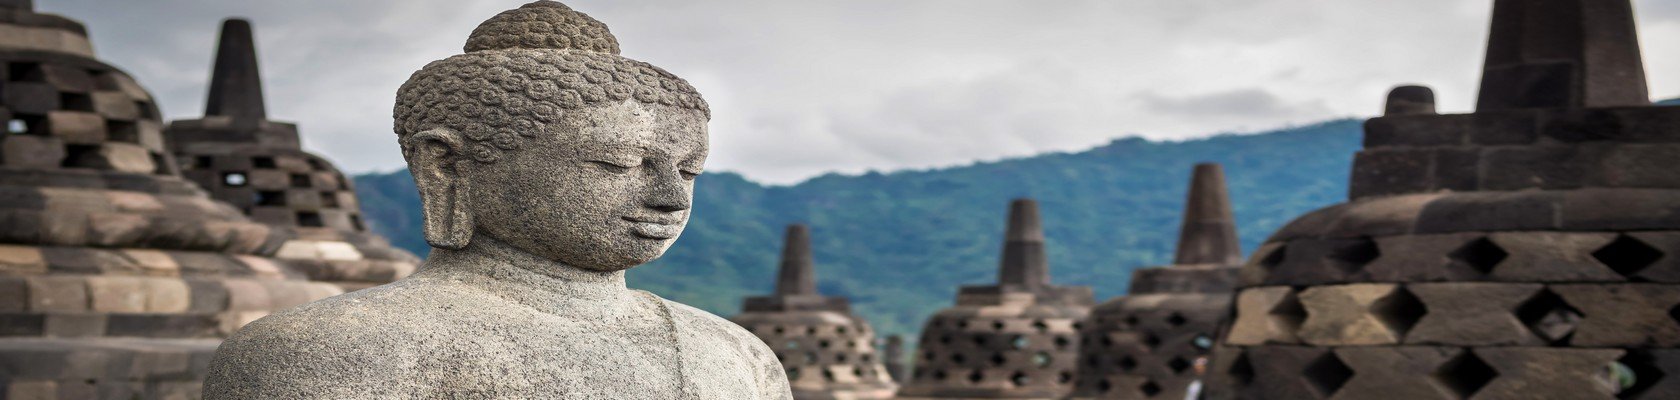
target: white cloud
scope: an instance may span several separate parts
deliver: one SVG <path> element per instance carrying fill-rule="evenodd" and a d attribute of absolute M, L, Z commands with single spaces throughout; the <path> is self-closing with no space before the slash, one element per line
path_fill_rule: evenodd
<path fill-rule="evenodd" d="M 1006 1 L 926 0 L 678 1 L 574 0 L 567 3 L 608 23 L 630 57 L 657 64 L 693 81 L 714 105 L 713 153 L 708 170 L 736 170 L 756 179 L 786 183 L 828 171 L 854 172 L 960 164 L 976 160 L 1088 147 L 1127 133 L 1170 140 L 1376 113 L 1388 87 L 1418 82 L 1436 88 L 1443 111 L 1467 111 L 1473 102 L 1491 1 L 1435 0 L 1118 0 Z M 38 0 L 38 8 L 86 21 L 104 59 L 132 72 L 158 95 L 169 118 L 193 118 L 200 114 L 217 22 L 223 15 L 246 15 L 255 22 L 271 117 L 300 123 L 307 145 L 352 171 L 387 170 L 402 166 L 390 130 L 390 108 L 396 87 L 423 63 L 459 52 L 466 35 L 481 20 L 524 1 L 392 0 L 296 0 L 283 2 Z M 1645 49 L 1680 49 L 1680 8 L 1671 0 L 1637 0 Z M 1680 96 L 1679 53 L 1646 53 L 1654 95 Z"/>

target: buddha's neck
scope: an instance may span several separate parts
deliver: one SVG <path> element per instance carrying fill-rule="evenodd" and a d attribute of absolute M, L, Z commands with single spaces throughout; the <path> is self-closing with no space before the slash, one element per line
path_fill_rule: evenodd
<path fill-rule="evenodd" d="M 416 277 L 431 279 L 451 279 L 479 287 L 510 300 L 540 309 L 557 311 L 582 302 L 617 302 L 632 293 L 626 288 L 625 271 L 602 272 L 582 269 L 531 254 L 481 234 L 473 238 L 468 246 L 458 250 L 433 249 L 422 271 L 416 273 Z"/>

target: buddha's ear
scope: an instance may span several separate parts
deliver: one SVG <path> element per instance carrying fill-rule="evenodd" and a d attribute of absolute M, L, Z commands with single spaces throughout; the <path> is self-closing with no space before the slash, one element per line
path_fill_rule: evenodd
<path fill-rule="evenodd" d="M 447 128 L 434 128 L 405 138 L 405 144 L 410 150 L 409 168 L 419 191 L 424 216 L 423 227 L 425 238 L 432 247 L 457 250 L 465 247 L 472 239 L 474 227 L 470 193 L 470 181 L 464 169 L 471 167 L 469 159 L 463 152 L 465 148 L 460 133 Z"/>

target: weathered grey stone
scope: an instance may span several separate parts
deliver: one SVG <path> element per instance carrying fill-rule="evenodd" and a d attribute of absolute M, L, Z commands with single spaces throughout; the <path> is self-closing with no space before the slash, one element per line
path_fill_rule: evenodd
<path fill-rule="evenodd" d="M 1297 333 L 1302 341 L 1315 345 L 1326 346 L 1397 344 L 1422 313 L 1422 304 L 1417 302 L 1408 292 L 1398 286 L 1390 284 L 1351 284 L 1345 285 L 1311 287 L 1299 292 L 1299 300 L 1307 312 L 1307 317 Z"/>
<path fill-rule="evenodd" d="M 1235 345 L 1255 345 L 1271 343 L 1285 344 L 1298 342 L 1297 332 L 1306 316 L 1306 312 L 1290 287 L 1264 287 L 1244 289 L 1237 293 L 1235 304 L 1236 316 L 1231 328 L 1224 342 Z"/>
<path fill-rule="evenodd" d="M 66 154 L 62 139 L 49 136 L 21 135 L 9 135 L 0 141 L 0 158 L 6 166 L 29 168 L 53 168 L 61 165 Z"/>
<path fill-rule="evenodd" d="M 1615 239 L 1617 235 L 1598 233 L 1523 232 L 1505 232 L 1490 234 L 1487 239 L 1510 255 L 1489 273 L 1490 280 L 1521 282 L 1615 282 L 1625 280 L 1613 270 L 1593 258 L 1592 253 Z"/>
<path fill-rule="evenodd" d="M 1405 343 L 1410 344 L 1468 346 L 1544 345 L 1515 314 L 1522 304 L 1535 296 L 1543 287 L 1539 284 L 1457 283 L 1410 284 L 1406 288 L 1418 298 L 1428 311 L 1405 336 Z"/>
<path fill-rule="evenodd" d="M 1669 312 L 1680 306 L 1680 287 L 1660 284 L 1571 284 L 1549 286 L 1550 290 L 1562 297 L 1568 304 L 1581 311 L 1582 319 L 1569 342 L 1572 346 L 1595 347 L 1669 347 L 1680 346 L 1680 324 Z"/>
<path fill-rule="evenodd" d="M 1399 86 L 1390 91 L 1385 106 L 1384 116 L 1409 115 L 1431 115 L 1436 113 L 1434 92 L 1428 87 L 1416 85 Z"/>
<path fill-rule="evenodd" d="M 1612 399 L 1616 397 L 1610 386 L 1607 367 L 1625 352 L 1620 349 L 1593 349 L 1526 347 L 1484 347 L 1471 350 L 1477 357 L 1497 372 L 1497 377 L 1476 391 L 1474 399 L 1504 400 L 1533 399 L 1543 394 L 1544 398 L 1565 400 L 1580 399 Z"/>
<path fill-rule="evenodd" d="M 399 90 L 396 129 L 422 196 L 426 240 L 435 247 L 423 270 L 396 282 L 276 313 L 247 325 L 221 345 L 205 385 L 206 398 L 332 398 L 385 396 L 414 397 L 609 398 L 613 397 L 771 399 L 791 398 L 786 375 L 768 347 L 746 330 L 702 311 L 624 287 L 624 270 L 658 258 L 678 236 L 690 213 L 693 180 L 705 159 L 707 108 L 681 79 L 594 46 L 554 34 L 556 28 L 599 30 L 599 23 L 556 2 L 538 1 L 489 19 L 469 40 L 468 53 L 427 65 Z M 617 67 L 626 74 L 588 74 L 606 79 L 562 79 L 556 65 L 587 69 Z M 527 41 L 500 35 L 511 29 L 525 30 Z"/>
<path fill-rule="evenodd" d="M 1385 347 L 1346 347 L 1334 349 L 1334 353 L 1354 372 L 1348 380 L 1335 395 L 1335 399 L 1429 399 L 1452 400 L 1467 398 L 1477 389 L 1471 385 L 1451 385 L 1445 383 L 1457 380 L 1481 380 L 1482 376 L 1467 376 L 1438 373 L 1442 366 L 1464 353 L 1461 349 L 1434 347 Z"/>

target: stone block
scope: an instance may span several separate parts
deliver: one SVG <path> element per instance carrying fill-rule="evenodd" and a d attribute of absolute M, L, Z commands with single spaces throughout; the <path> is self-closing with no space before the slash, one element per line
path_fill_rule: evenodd
<path fill-rule="evenodd" d="M 1367 120 L 1364 125 L 1364 148 L 1403 146 L 1447 146 L 1462 145 L 1467 139 L 1471 126 L 1471 115 L 1422 115 L 1388 116 Z"/>
<path fill-rule="evenodd" d="M 1245 288 L 1238 293 L 1235 303 L 1236 315 L 1225 343 L 1233 345 L 1255 345 L 1271 343 L 1290 344 L 1299 342 L 1296 332 L 1307 315 L 1305 310 L 1291 288 L 1286 286 Z"/>
<path fill-rule="evenodd" d="M 228 289 L 220 281 L 205 279 L 195 279 L 189 278 L 182 281 L 189 289 L 189 305 L 185 312 L 198 313 L 213 313 L 228 310 L 230 306 Z"/>
<path fill-rule="evenodd" d="M 1473 346 L 1545 345 L 1546 343 L 1531 333 L 1526 324 L 1514 313 L 1543 289 L 1541 284 L 1460 283 L 1446 283 L 1411 284 L 1406 287 L 1428 310 L 1405 337 L 1406 344 L 1422 345 Z"/>
<path fill-rule="evenodd" d="M 1440 374 L 1441 367 L 1449 363 L 1479 362 L 1479 360 L 1454 360 L 1459 357 L 1474 357 L 1457 348 L 1427 347 L 1345 347 L 1333 350 L 1337 357 L 1353 371 L 1351 377 L 1335 394 L 1335 399 L 1409 399 L 1424 400 L 1428 399 L 1455 400 L 1469 398 L 1479 386 L 1492 378 L 1486 374 L 1492 369 L 1479 370 L 1480 374 Z"/>
<path fill-rule="evenodd" d="M 1313 287 L 1302 290 L 1299 295 L 1300 302 L 1307 311 L 1307 317 L 1297 333 L 1303 342 L 1321 346 L 1367 345 L 1398 344 L 1406 333 L 1426 312 L 1423 304 L 1407 291 L 1394 284 L 1351 284 L 1347 285 Z"/>
<path fill-rule="evenodd" d="M 38 247 L 30 246 L 0 244 L 0 273 L 4 273 L 20 275 L 44 273 L 48 268 L 43 255 Z"/>
<path fill-rule="evenodd" d="M 49 314 L 44 318 L 43 335 L 51 337 L 97 337 L 105 335 L 107 331 L 107 316 L 103 314 L 81 313 L 68 313 L 66 314 Z"/>
<path fill-rule="evenodd" d="M 57 110 L 61 108 L 60 94 L 57 89 L 46 83 L 30 82 L 6 82 L 0 89 L 0 96 L 3 96 L 3 102 L 13 113 L 22 114 L 44 115 Z"/>
<path fill-rule="evenodd" d="M 14 380 L 5 383 L 4 387 L 6 396 L 3 398 L 15 400 L 58 400 L 58 387 L 56 381 L 46 380 Z"/>
<path fill-rule="evenodd" d="M 34 276 L 26 279 L 30 297 L 30 305 L 29 310 L 33 312 L 76 312 L 89 310 L 89 296 L 85 278 L 73 276 Z"/>
<path fill-rule="evenodd" d="M 146 312 L 153 313 L 184 313 L 191 307 L 191 296 L 189 286 L 181 280 L 166 278 L 144 279 L 146 296 Z"/>
<path fill-rule="evenodd" d="M 1676 127 L 1680 127 L 1680 109 L 1668 107 L 1623 107 L 1604 110 L 1615 114 L 1620 124 L 1617 140 L 1632 142 L 1673 142 L 1680 139 L 1680 134 L 1676 134 Z"/>
<path fill-rule="evenodd" d="M 1680 305 L 1680 286 L 1658 284 L 1568 284 L 1548 287 L 1582 314 L 1581 320 L 1569 342 L 1571 346 L 1594 347 L 1680 347 L 1680 325 L 1669 312 Z"/>
<path fill-rule="evenodd" d="M 5 166 L 29 168 L 55 168 L 61 165 L 67 154 L 62 139 L 57 137 L 29 135 L 8 135 L 0 140 L 0 160 L 3 160 Z"/>
<path fill-rule="evenodd" d="M 222 322 L 218 315 L 212 314 L 117 314 L 108 316 L 108 336 L 168 338 L 195 338 L 217 336 Z"/>
<path fill-rule="evenodd" d="M 86 69 L 69 65 L 54 63 L 45 63 L 40 65 L 45 82 L 54 87 L 59 91 L 74 93 L 86 93 L 93 90 L 95 86 L 93 78 Z"/>
<path fill-rule="evenodd" d="M 98 151 L 83 154 L 81 158 L 75 161 L 76 165 L 87 167 L 143 174 L 149 174 L 155 172 L 158 167 L 150 152 L 139 145 L 126 143 L 109 142 L 99 147 Z"/>
<path fill-rule="evenodd" d="M 122 120 L 135 120 L 141 118 L 141 112 L 139 106 L 132 98 L 120 92 L 99 91 L 90 94 L 96 112 L 107 119 Z"/>
<path fill-rule="evenodd" d="M 94 276 L 87 278 L 87 288 L 92 300 L 92 311 L 107 313 L 142 313 L 147 311 L 147 302 L 145 284 L 141 278 L 121 276 Z"/>
<path fill-rule="evenodd" d="M 1652 189 L 1609 189 L 1595 188 L 1562 192 L 1558 219 L 1563 230 L 1667 230 L 1680 225 L 1680 191 Z"/>
<path fill-rule="evenodd" d="M 26 281 L 20 277 L 10 277 L 0 276 L 0 312 L 23 312 L 29 310 L 30 298 Z"/>
<path fill-rule="evenodd" d="M 98 145 L 104 143 L 107 137 L 107 130 L 106 121 L 97 114 L 87 112 L 69 111 L 54 111 L 47 114 L 48 134 L 60 138 L 67 144 Z"/>
<path fill-rule="evenodd" d="M 1480 233 L 1458 233 L 1460 234 L 1408 235 L 1379 237 L 1374 239 L 1381 255 L 1365 266 L 1357 277 L 1362 281 L 1387 282 L 1425 282 L 1479 280 L 1487 273 L 1480 268 L 1492 266 L 1475 265 L 1468 261 L 1487 262 L 1487 260 L 1463 260 L 1456 251 L 1467 244 L 1483 238 Z"/>
<path fill-rule="evenodd" d="M 1481 145 L 1518 145 L 1534 143 L 1538 137 L 1539 123 L 1539 113 L 1531 110 L 1511 110 L 1513 111 L 1481 112 L 1471 114 L 1471 130 L 1468 139 L 1472 144 Z"/>
<path fill-rule="evenodd" d="M 290 187 L 290 180 L 289 175 L 286 171 L 278 170 L 267 169 L 263 170 L 254 170 L 249 172 L 250 184 L 252 187 L 265 190 L 284 190 Z"/>
<path fill-rule="evenodd" d="M 1533 232 L 1505 232 L 1489 234 L 1488 239 L 1509 255 L 1490 272 L 1489 278 L 1493 280 L 1520 282 L 1615 282 L 1625 280 L 1620 275 L 1595 259 L 1592 253 L 1615 239 L 1615 234 L 1601 233 L 1572 233 L 1537 231 Z"/>
<path fill-rule="evenodd" d="M 1246 353 L 1254 374 L 1253 382 L 1245 392 L 1247 396 L 1262 399 L 1330 399 L 1353 376 L 1353 371 L 1327 349 L 1310 347 L 1280 346 L 1259 346 L 1246 349 Z"/>
<path fill-rule="evenodd" d="M 1425 149 L 1394 148 L 1390 149 L 1367 149 L 1356 154 L 1354 162 L 1353 174 L 1350 181 L 1350 198 L 1359 198 L 1382 195 L 1426 192 L 1434 186 L 1431 180 L 1431 169 L 1433 158 L 1433 151 Z"/>
<path fill-rule="evenodd" d="M 1600 172 L 1602 179 L 1595 184 L 1612 187 L 1649 188 L 1680 188 L 1680 174 L 1673 174 L 1673 166 L 1680 163 L 1680 145 L 1666 144 L 1622 144 L 1613 148 L 1603 161 Z"/>
<path fill-rule="evenodd" d="M 1645 281 L 1669 283 L 1680 283 L 1680 232 L 1630 232 L 1611 243 L 1615 246 L 1607 246 L 1594 252 L 1593 256 L 1633 281 Z"/>
<path fill-rule="evenodd" d="M 229 279 L 221 282 L 224 286 L 228 295 L 227 311 L 264 311 L 273 309 L 273 302 L 266 286 L 256 280 L 244 279 Z"/>
<path fill-rule="evenodd" d="M 1326 227 L 1322 236 L 1337 238 L 1353 238 L 1411 234 L 1416 219 L 1423 208 L 1442 196 L 1441 194 L 1409 194 L 1360 199 L 1348 203 L 1340 217 Z"/>
<path fill-rule="evenodd" d="M 1433 178 L 1434 190 L 1445 190 L 1462 192 L 1478 190 L 1481 186 L 1481 181 L 1480 177 L 1481 149 L 1473 147 L 1458 147 L 1456 148 L 1439 148 L 1434 150 Z"/>
<path fill-rule="evenodd" d="M 1485 347 L 1471 350 L 1475 356 L 1497 372 L 1497 377 L 1475 392 L 1474 399 L 1501 400 L 1535 399 L 1538 394 L 1545 394 L 1547 399 L 1611 399 L 1616 397 L 1602 379 L 1608 365 L 1623 355 L 1623 349 L 1585 349 L 1529 347 Z"/>
<path fill-rule="evenodd" d="M 1288 242 L 1288 247 L 1281 262 L 1275 265 L 1267 276 L 1266 285 L 1308 285 L 1343 282 L 1347 281 L 1349 276 L 1359 271 L 1366 264 L 1378 257 L 1376 245 L 1368 238 L 1355 238 L 1353 239 L 1301 239 Z"/>
<path fill-rule="evenodd" d="M 1521 191 L 1511 192 L 1454 193 L 1440 197 L 1429 202 L 1418 215 L 1414 233 L 1450 233 L 1472 231 L 1535 230 L 1557 229 L 1559 225 L 1558 217 L 1568 192 Z"/>

